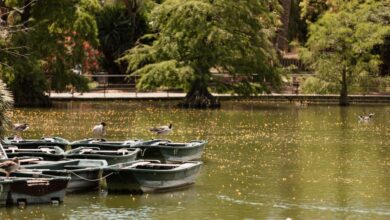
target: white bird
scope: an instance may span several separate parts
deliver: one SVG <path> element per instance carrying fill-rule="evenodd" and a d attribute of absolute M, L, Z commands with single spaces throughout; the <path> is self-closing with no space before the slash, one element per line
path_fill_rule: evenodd
<path fill-rule="evenodd" d="M 9 177 L 11 173 L 15 172 L 16 171 L 20 168 L 20 163 L 18 158 L 16 157 L 11 160 L 5 161 L 1 163 L 0 164 L 0 172 L 2 172 L 6 174 L 6 177 Z"/>
<path fill-rule="evenodd" d="M 21 136 L 21 133 L 29 129 L 29 125 L 26 123 L 23 123 L 19 124 L 14 124 L 14 125 L 13 131 L 15 132 L 14 139 L 16 141 L 18 141 L 23 140 Z"/>
<path fill-rule="evenodd" d="M 159 135 L 167 134 L 172 131 L 172 124 L 167 125 L 169 126 L 163 126 L 151 128 L 150 131 L 155 133 Z"/>
<path fill-rule="evenodd" d="M 375 114 L 374 113 L 370 113 L 367 115 L 362 115 L 364 116 L 359 115 L 358 117 L 360 121 L 370 121 L 371 119 Z"/>
<path fill-rule="evenodd" d="M 96 138 L 103 138 L 103 137 L 106 133 L 106 123 L 104 122 L 102 122 L 98 125 L 94 126 L 92 130 L 93 134 Z"/>

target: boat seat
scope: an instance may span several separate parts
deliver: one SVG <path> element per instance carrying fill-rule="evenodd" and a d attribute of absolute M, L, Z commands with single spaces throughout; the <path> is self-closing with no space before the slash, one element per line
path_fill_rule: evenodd
<path fill-rule="evenodd" d="M 138 162 L 127 167 L 128 168 L 134 168 L 138 166 L 142 166 L 152 163 L 149 161 L 144 161 L 142 162 Z"/>
<path fill-rule="evenodd" d="M 67 169 L 81 169 L 88 168 L 91 166 L 87 166 L 73 165 L 65 165 L 64 168 Z"/>
<path fill-rule="evenodd" d="M 42 159 L 38 158 L 30 158 L 26 159 L 20 159 L 19 161 L 20 163 L 33 162 L 39 161 Z"/>
<path fill-rule="evenodd" d="M 89 153 L 93 152 L 95 150 L 91 148 L 85 148 L 87 149 L 82 149 L 80 150 L 80 154 Z"/>
<path fill-rule="evenodd" d="M 182 164 L 176 168 L 188 168 L 193 166 L 193 163 L 185 163 L 183 164 Z"/>
<path fill-rule="evenodd" d="M 55 142 L 54 138 L 46 137 L 41 138 L 45 141 L 51 142 Z"/>

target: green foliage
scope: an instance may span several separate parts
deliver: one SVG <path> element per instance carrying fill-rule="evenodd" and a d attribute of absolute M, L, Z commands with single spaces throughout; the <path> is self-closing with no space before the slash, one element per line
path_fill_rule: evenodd
<path fill-rule="evenodd" d="M 318 77 L 323 81 L 331 83 L 340 83 L 343 88 L 347 89 L 347 85 L 351 86 L 357 83 L 359 76 L 368 75 L 372 76 L 378 74 L 381 62 L 380 55 L 373 49 L 383 45 L 386 37 L 390 35 L 390 27 L 388 23 L 388 19 L 390 11 L 390 3 L 385 1 L 373 0 L 360 1 L 356 0 L 352 1 L 346 1 L 338 6 L 339 11 L 327 11 L 317 22 L 310 26 L 309 33 L 309 38 L 301 54 L 304 61 L 309 64 L 315 71 Z"/>
<path fill-rule="evenodd" d="M 188 90 L 194 89 L 194 86 L 207 87 L 212 84 L 221 87 L 228 87 L 238 93 L 254 94 L 265 90 L 265 81 L 276 85 L 281 81 L 276 66 L 277 60 L 271 39 L 274 35 L 276 19 L 276 12 L 271 13 L 269 5 L 273 3 L 274 8 L 280 7 L 275 2 L 271 3 L 258 0 L 249 1 L 245 4 L 237 4 L 237 2 L 225 0 L 190 0 L 186 1 L 172 0 L 167 0 L 153 10 L 150 22 L 157 33 L 155 41 L 150 45 L 138 45 L 130 50 L 119 60 L 128 62 L 128 72 L 141 77 L 137 88 L 144 89 L 155 88 L 161 86 L 172 86 L 184 88 Z M 233 84 L 228 84 L 215 80 L 210 71 L 213 67 L 224 73 L 242 79 Z"/>
<path fill-rule="evenodd" d="M 308 94 L 332 94 L 337 93 L 340 89 L 338 84 L 324 81 L 316 77 L 311 76 L 306 79 L 302 85 L 302 87 L 301 88 L 303 93 Z"/>
<path fill-rule="evenodd" d="M 104 59 L 102 62 L 104 68 L 111 74 L 115 74 L 124 73 L 121 68 L 115 62 L 123 53 L 125 51 L 134 46 L 135 41 L 147 31 L 147 27 L 145 17 L 141 12 L 137 14 L 135 21 L 136 23 L 132 25 L 132 20 L 128 13 L 128 10 L 122 5 L 111 5 L 105 6 L 101 12 L 97 16 L 97 20 L 99 32 L 100 48 L 104 55 Z M 134 36 L 131 37 L 132 31 L 134 27 L 135 31 Z M 134 41 L 128 40 L 130 39 L 134 39 Z"/>
<path fill-rule="evenodd" d="M 15 0 L 11 1 L 6 1 L 7 6 L 20 9 L 12 11 L 15 15 L 14 21 L 19 22 L 15 24 L 19 28 L 10 35 L 6 48 L 18 48 L 15 53 L 9 53 L 0 59 L 7 68 L 8 77 L 5 79 L 14 93 L 16 103 L 24 102 L 29 103 L 30 101 L 34 105 L 47 102 L 44 93 L 50 88 L 47 79 L 50 78 L 52 83 L 51 88 L 58 91 L 65 89 L 67 84 L 71 84 L 74 82 L 71 69 L 79 64 L 83 64 L 87 57 L 85 51 L 85 42 L 89 42 L 90 45 L 98 46 L 97 33 L 97 27 L 95 19 L 95 15 L 100 9 L 100 4 L 98 0 L 55 1 L 57 0 L 37 1 L 28 1 Z"/>
<path fill-rule="evenodd" d="M 331 1 L 325 0 L 302 0 L 299 5 L 301 8 L 301 18 L 308 24 L 310 24 L 316 22 L 323 13 L 328 10 L 330 2 Z"/>

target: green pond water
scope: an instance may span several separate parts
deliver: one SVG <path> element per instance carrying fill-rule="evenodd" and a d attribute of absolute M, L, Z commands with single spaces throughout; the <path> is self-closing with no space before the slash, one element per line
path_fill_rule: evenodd
<path fill-rule="evenodd" d="M 108 194 L 104 191 L 73 194 L 67 194 L 64 203 L 57 206 L 47 205 L 30 205 L 23 209 L 14 207 L 0 208 L 0 219 L 215 219 L 390 219 L 390 105 L 360 105 L 343 108 L 325 105 L 312 105 L 301 107 L 287 103 L 283 104 L 252 102 L 225 102 L 220 110 L 183 110 L 174 108 L 172 103 L 162 102 L 73 102 L 69 103 L 58 103 L 54 109 L 15 109 L 12 116 L 14 122 L 28 122 L 31 128 L 24 134 L 24 138 L 38 138 L 44 136 L 60 136 L 72 141 L 92 136 L 91 128 L 102 120 L 108 124 L 107 139 L 115 140 L 132 139 L 149 139 L 158 137 L 147 131 L 151 126 L 173 123 L 173 132 L 163 137 L 178 142 L 200 139 L 208 141 L 203 157 L 204 164 L 195 184 L 188 188 L 177 191 L 153 194 L 133 195 Z M 373 120 L 369 122 L 359 122 L 357 115 L 375 112 Z"/>

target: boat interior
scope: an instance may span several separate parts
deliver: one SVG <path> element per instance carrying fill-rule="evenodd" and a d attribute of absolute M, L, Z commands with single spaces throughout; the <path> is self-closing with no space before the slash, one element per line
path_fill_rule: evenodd
<path fill-rule="evenodd" d="M 6 146 L 8 147 L 4 147 L 5 152 L 8 153 L 16 153 L 33 152 L 38 153 L 57 154 L 63 154 L 64 152 L 60 147 L 56 146 L 40 146 L 37 148 L 26 149 L 24 148 L 19 148 L 16 146 Z"/>
<path fill-rule="evenodd" d="M 136 149 L 126 148 L 122 148 L 115 150 L 101 150 L 100 148 L 96 147 L 79 147 L 81 148 L 77 148 L 66 153 L 69 154 L 95 154 L 114 155 L 127 155 L 132 154 L 135 150 Z"/>
<path fill-rule="evenodd" d="M 161 163 L 154 161 L 143 161 L 141 162 L 137 162 L 126 166 L 122 166 L 119 168 L 125 169 L 129 169 L 127 168 L 134 169 L 146 169 L 151 170 L 149 169 L 156 170 L 171 170 L 177 168 L 182 168 L 189 167 L 193 165 L 192 163 L 183 163 L 171 164 Z"/>

